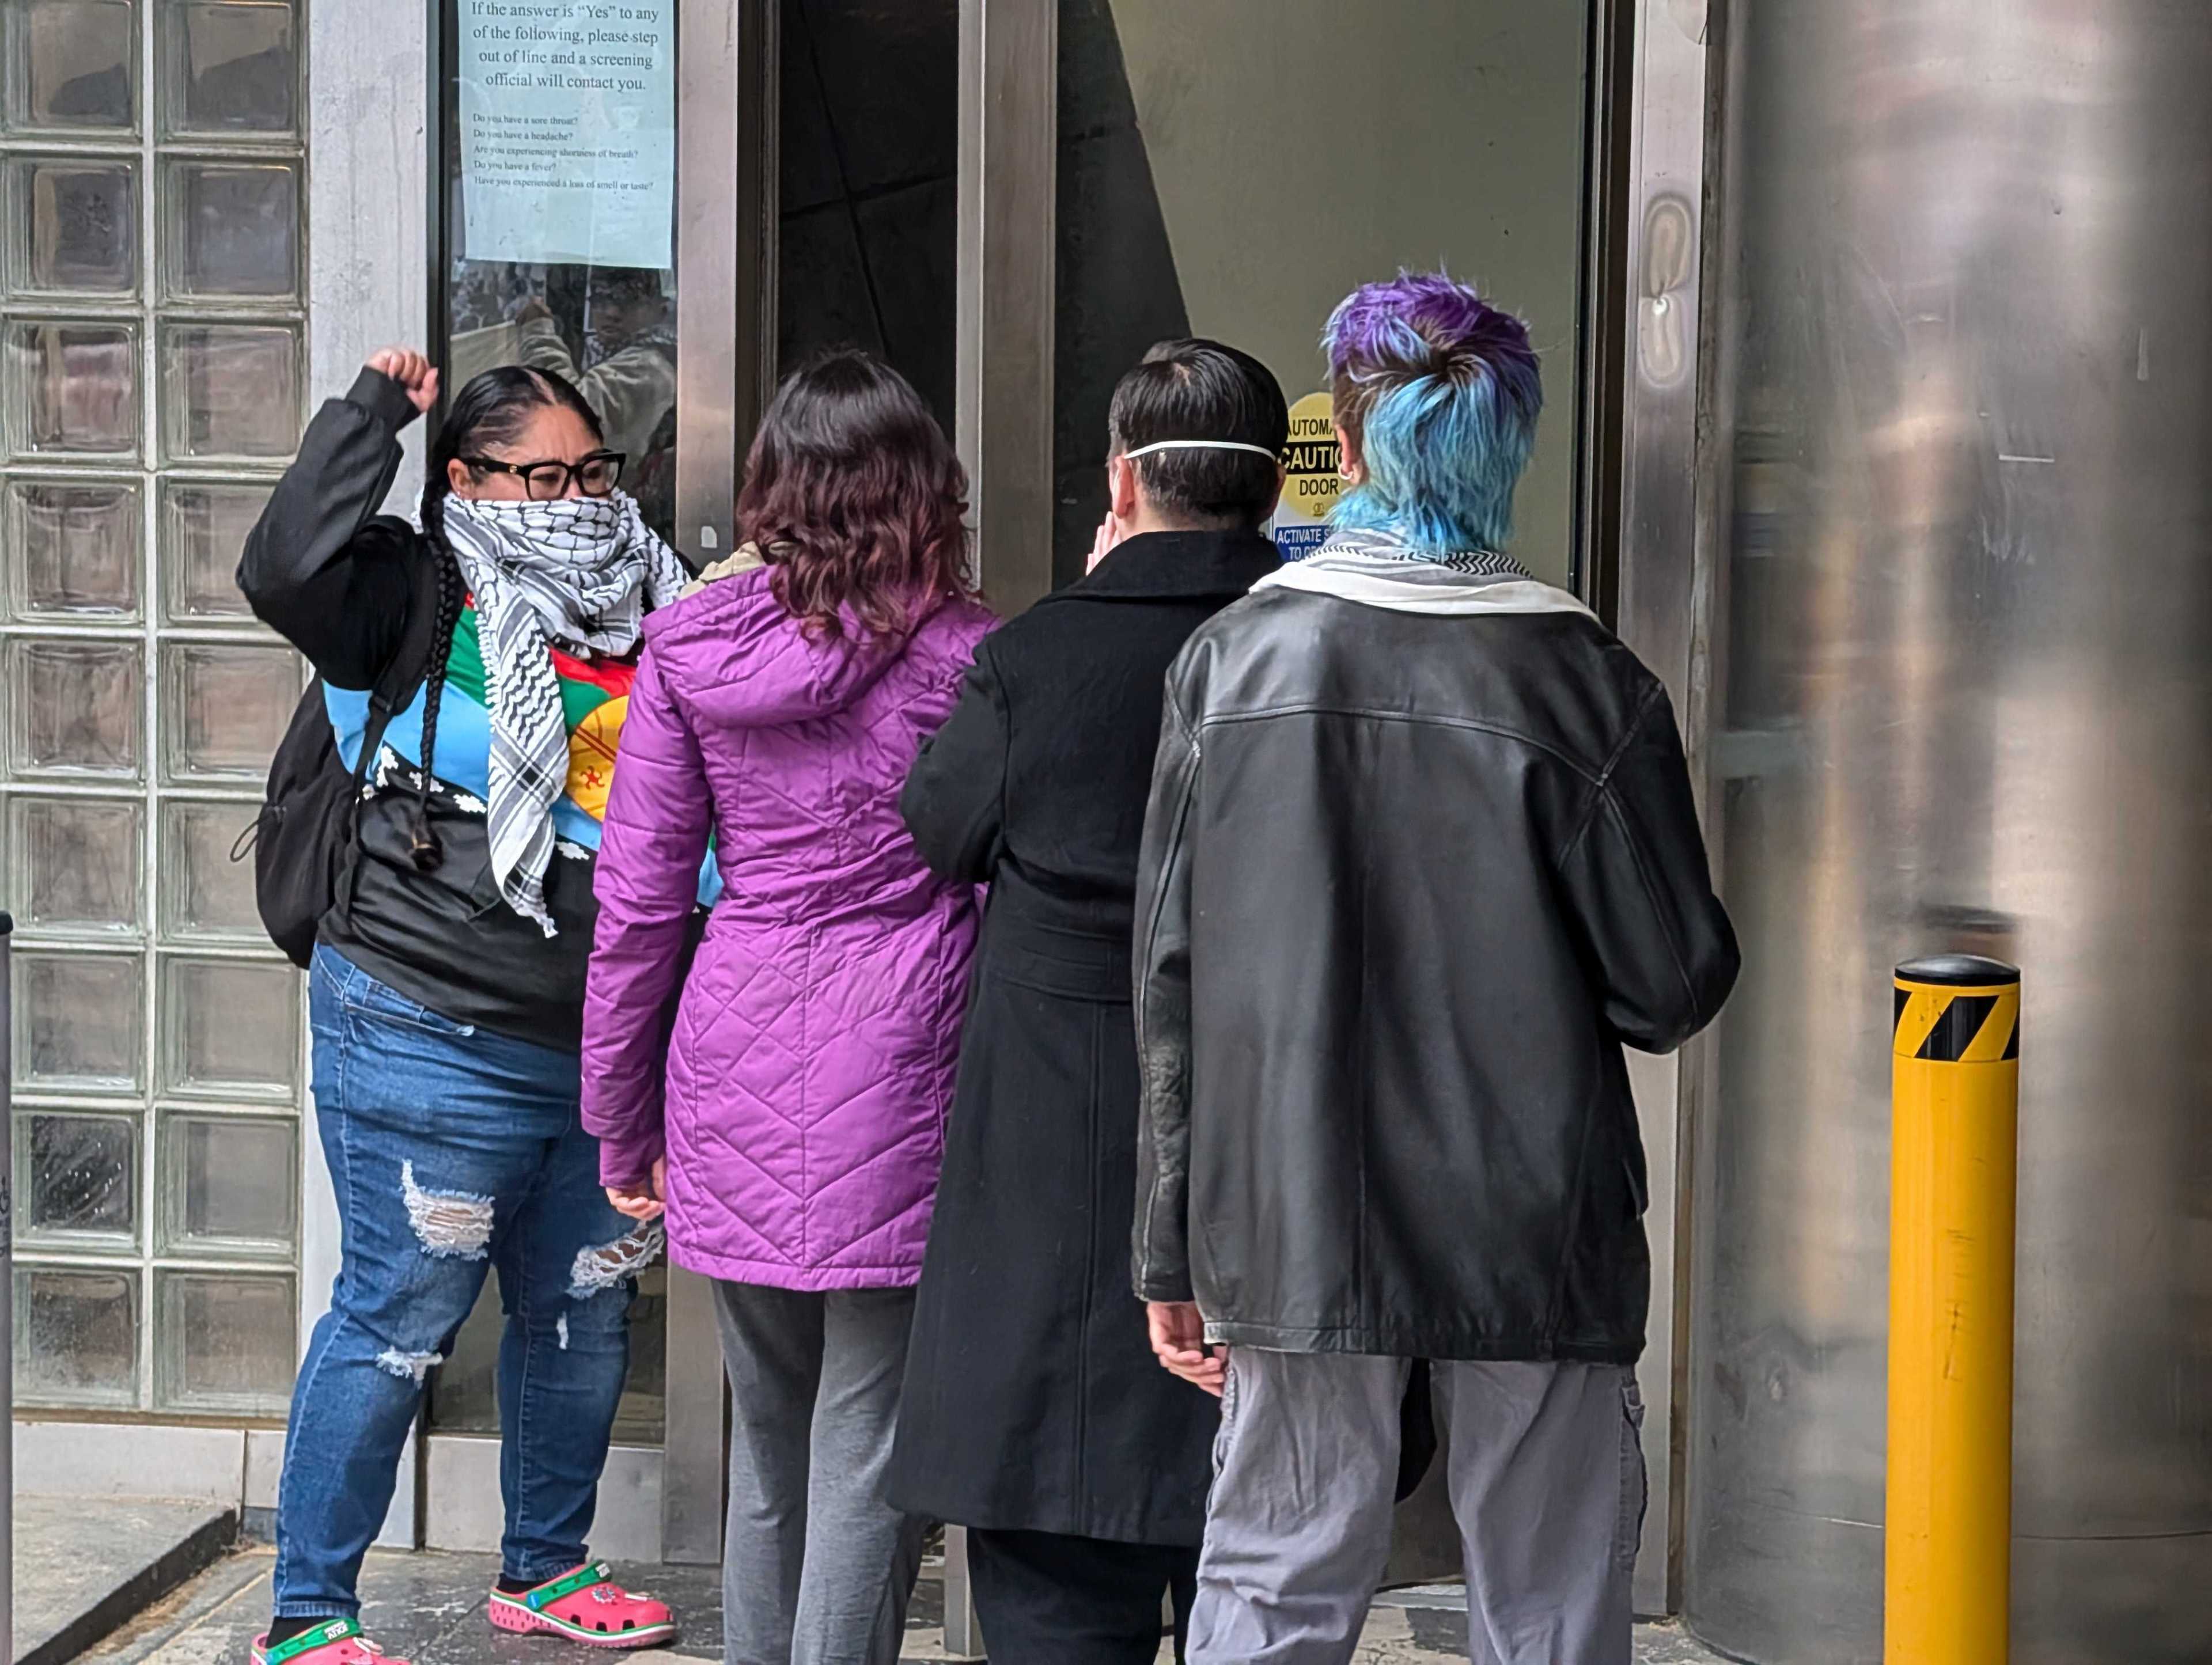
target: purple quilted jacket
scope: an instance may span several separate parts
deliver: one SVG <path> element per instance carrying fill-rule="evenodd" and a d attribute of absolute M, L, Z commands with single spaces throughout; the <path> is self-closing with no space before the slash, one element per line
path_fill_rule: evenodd
<path fill-rule="evenodd" d="M 644 651 L 624 723 L 595 878 L 600 909 L 587 988 L 582 1059 L 584 1125 L 600 1139 L 605 1182 L 635 1182 L 665 1151 L 671 1256 L 681 1266 L 722 1279 L 807 1291 L 910 1285 L 918 1277 L 934 1197 L 977 921 L 975 891 L 933 878 L 902 827 L 896 801 L 918 747 L 946 718 L 990 616 L 965 601 L 942 605 L 903 642 L 810 639 L 771 595 L 765 568 L 720 579 L 646 620 Z M 663 1024 L 710 834 L 724 886 L 685 983 L 663 1063 Z"/>

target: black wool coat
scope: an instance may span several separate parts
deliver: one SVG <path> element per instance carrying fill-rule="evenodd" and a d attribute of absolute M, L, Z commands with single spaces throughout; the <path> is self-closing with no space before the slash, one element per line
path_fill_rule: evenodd
<path fill-rule="evenodd" d="M 1083 580 L 1047 599 L 983 642 L 956 712 L 915 763 L 901 804 L 922 854 L 939 874 L 991 885 L 931 1237 L 921 1278 L 888 1496 L 903 1510 L 969 1527 L 1066 1534 L 1136 1543 L 1196 1546 L 1201 1540 L 1217 1401 L 1161 1370 L 1150 1352 L 1143 1308 L 1129 1290 L 1128 1246 L 1135 1199 L 1138 1074 L 1132 1015 L 1131 950 L 1137 865 L 1167 670 L 1193 631 L 1278 564 L 1273 544 L 1258 532 L 1152 532 L 1127 540 Z"/>

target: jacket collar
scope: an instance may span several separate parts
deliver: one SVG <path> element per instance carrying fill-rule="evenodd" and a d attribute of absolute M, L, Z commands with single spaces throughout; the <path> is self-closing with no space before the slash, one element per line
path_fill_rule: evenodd
<path fill-rule="evenodd" d="M 1281 565 L 1273 542 L 1261 532 L 1242 531 L 1172 531 L 1137 535 L 1119 544 L 1094 571 L 1057 594 L 1071 598 L 1125 600 L 1242 598 L 1256 581 Z"/>
<path fill-rule="evenodd" d="M 1370 555 L 1332 544 L 1302 562 L 1285 567 L 1255 583 L 1255 590 L 1282 589 L 1303 591 L 1391 611 L 1451 617 L 1565 612 L 1595 617 L 1577 598 L 1520 573 L 1466 574 L 1434 562 Z"/>

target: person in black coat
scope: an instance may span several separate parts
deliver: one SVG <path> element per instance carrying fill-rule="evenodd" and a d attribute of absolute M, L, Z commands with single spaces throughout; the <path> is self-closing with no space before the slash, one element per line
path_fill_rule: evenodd
<path fill-rule="evenodd" d="M 1157 345 L 1115 389 L 1109 416 L 1111 504 L 1085 579 L 1040 603 L 983 642 L 956 712 L 914 766 L 901 805 L 922 854 L 939 873 L 991 886 L 933 1224 L 920 1287 L 889 1496 L 908 1511 L 969 1527 L 971 1585 L 991 1656 L 1022 1665 L 1149 1665 L 1159 1645 L 1164 1593 L 1185 1613 L 1194 1585 L 1218 1408 L 1209 1395 L 1158 1370 L 1127 1270 L 1136 1181 L 1138 1077 L 1131 1006 L 1133 888 L 1166 671 L 1192 632 L 1279 565 L 1263 526 L 1279 495 L 1288 415 L 1275 378 L 1249 355 L 1206 340 Z"/>

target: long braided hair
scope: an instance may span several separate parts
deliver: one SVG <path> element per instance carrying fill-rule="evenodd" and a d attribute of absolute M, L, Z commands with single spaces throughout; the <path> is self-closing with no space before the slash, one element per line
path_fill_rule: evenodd
<path fill-rule="evenodd" d="M 518 439 L 537 410 L 563 405 L 583 420 L 596 438 L 604 437 L 600 420 L 578 390 L 557 373 L 506 365 L 473 377 L 452 403 L 428 456 L 419 517 L 438 565 L 439 603 L 428 664 L 425 673 L 422 750 L 411 825 L 410 855 L 418 871 L 434 871 L 443 860 L 443 847 L 428 819 L 439 714 L 453 636 L 465 600 L 465 582 L 444 530 L 444 502 L 451 493 L 451 464 L 466 455 L 480 454 L 485 445 L 509 445 Z"/>

